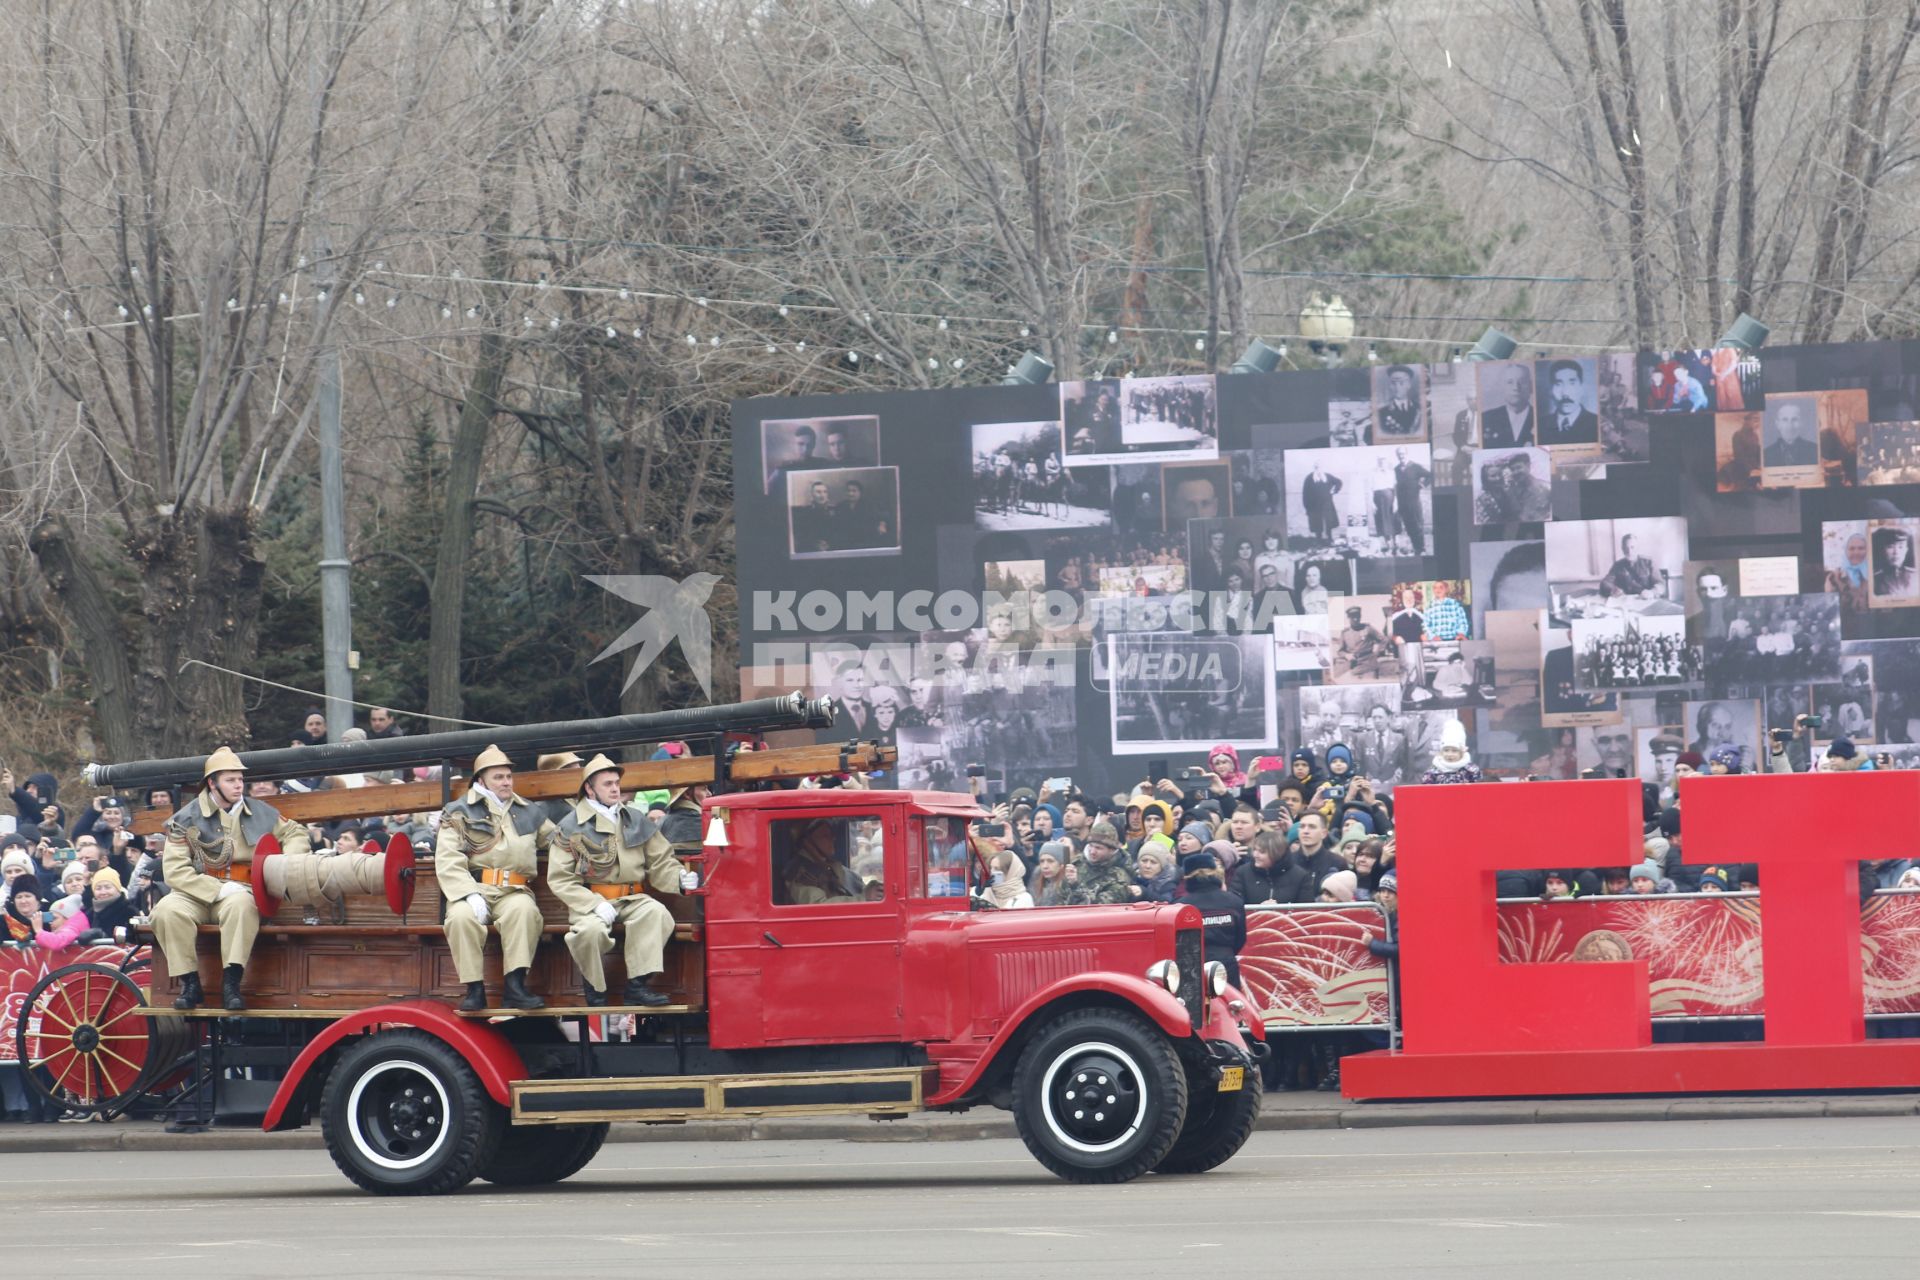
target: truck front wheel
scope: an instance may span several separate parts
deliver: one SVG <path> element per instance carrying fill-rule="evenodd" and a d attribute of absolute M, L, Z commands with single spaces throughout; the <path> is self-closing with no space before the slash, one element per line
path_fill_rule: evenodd
<path fill-rule="evenodd" d="M 441 1194 L 463 1187 L 493 1160 L 505 1127 L 505 1110 L 492 1100 L 463 1056 L 439 1039 L 418 1030 L 394 1030 L 366 1036 L 345 1050 L 327 1077 L 320 1108 L 324 1138 L 334 1162 L 352 1182 L 378 1195 Z"/>
<path fill-rule="evenodd" d="M 1180 1135 L 1188 1107 L 1187 1077 L 1170 1040 L 1138 1015 L 1107 1009 L 1085 1009 L 1066 1012 L 1047 1022 L 1025 1047 L 1015 1068 L 1013 1109 L 1019 1134 L 1039 1163 L 1067 1180 L 1082 1183 L 1126 1182 L 1154 1168 L 1164 1159 Z"/>
<path fill-rule="evenodd" d="M 1222 1164 L 1239 1151 L 1254 1131 L 1261 1109 L 1262 1097 L 1257 1074 L 1247 1072 L 1241 1089 L 1220 1094 L 1204 1076 L 1190 1082 L 1190 1104 L 1185 1123 L 1172 1149 L 1154 1168 L 1160 1174 L 1192 1174 L 1205 1172 Z"/>

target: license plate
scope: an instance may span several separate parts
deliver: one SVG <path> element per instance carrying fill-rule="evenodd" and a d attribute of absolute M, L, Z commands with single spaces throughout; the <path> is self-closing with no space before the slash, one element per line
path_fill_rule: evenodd
<path fill-rule="evenodd" d="M 1239 1066 L 1223 1068 L 1217 1090 L 1221 1092 L 1239 1091 L 1243 1089 L 1244 1083 L 1244 1068 Z"/>

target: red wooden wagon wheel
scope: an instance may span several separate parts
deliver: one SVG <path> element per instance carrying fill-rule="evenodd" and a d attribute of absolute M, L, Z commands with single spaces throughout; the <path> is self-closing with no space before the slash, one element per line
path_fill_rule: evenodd
<path fill-rule="evenodd" d="M 29 992 L 16 1028 L 16 1046 L 20 1062 L 42 1068 L 22 1072 L 31 1087 L 52 1105 L 112 1116 L 124 1110 L 140 1097 L 151 1068 L 169 1057 L 160 1041 L 170 1038 L 156 1026 L 142 988 L 128 975 L 107 965 L 88 963 L 65 966 L 45 974 Z"/>

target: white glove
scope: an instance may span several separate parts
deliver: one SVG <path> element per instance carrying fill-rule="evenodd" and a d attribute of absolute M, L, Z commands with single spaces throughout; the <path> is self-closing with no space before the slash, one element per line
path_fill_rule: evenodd
<path fill-rule="evenodd" d="M 594 910 L 599 919 L 610 929 L 617 923 L 617 912 L 613 902 L 602 900 L 595 905 Z"/>
<path fill-rule="evenodd" d="M 468 895 L 464 900 L 478 924 L 485 926 L 490 918 L 490 912 L 485 898 L 479 894 Z"/>
<path fill-rule="evenodd" d="M 682 893 L 689 893 L 699 888 L 700 880 L 698 871 L 683 870 L 680 876 L 680 889 Z"/>
<path fill-rule="evenodd" d="M 229 881 L 222 885 L 217 894 L 217 900 L 239 895 L 251 895 L 251 889 L 247 884 Z"/>

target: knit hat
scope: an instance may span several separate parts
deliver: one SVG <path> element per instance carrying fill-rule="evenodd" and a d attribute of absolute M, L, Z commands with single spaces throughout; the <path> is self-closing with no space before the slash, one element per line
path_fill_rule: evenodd
<path fill-rule="evenodd" d="M 1658 882 L 1662 875 L 1661 867 L 1651 862 L 1647 862 L 1635 866 L 1630 873 L 1630 880 L 1644 878 Z"/>
<path fill-rule="evenodd" d="M 1044 857 L 1052 857 L 1057 861 L 1063 864 L 1071 861 L 1073 854 L 1072 845 L 1065 840 L 1049 840 L 1040 845 L 1039 856 Z"/>
<path fill-rule="evenodd" d="M 0 855 L 0 873 L 16 866 L 31 874 L 34 865 L 32 857 L 22 848 L 16 847 L 8 850 L 4 855 Z"/>
<path fill-rule="evenodd" d="M 1121 843 L 1117 831 L 1111 823 L 1103 820 L 1094 823 L 1089 827 L 1086 840 L 1090 844 L 1100 844 L 1110 848 L 1118 848 Z"/>
<path fill-rule="evenodd" d="M 1352 870 L 1340 870 L 1329 873 L 1320 883 L 1320 892 L 1330 894 L 1337 902 L 1352 902 L 1356 900 L 1357 890 L 1357 876 Z"/>
<path fill-rule="evenodd" d="M 1677 765 L 1683 765 L 1698 771 L 1705 770 L 1706 762 L 1699 752 L 1689 750 L 1681 753 L 1677 758 Z"/>
<path fill-rule="evenodd" d="M 1190 822 L 1181 828 L 1180 835 L 1192 835 L 1203 847 L 1214 839 L 1212 828 L 1204 822 Z"/>
<path fill-rule="evenodd" d="M 1375 888 L 1375 892 L 1397 892 L 1397 877 L 1395 873 L 1389 872 L 1380 877 Z"/>
<path fill-rule="evenodd" d="M 1729 876 L 1724 868 L 1717 866 L 1709 866 L 1699 876 L 1699 886 L 1704 890 L 1710 884 L 1723 891 L 1730 891 L 1732 887 Z"/>
<path fill-rule="evenodd" d="M 1327 755 L 1327 761 L 1329 768 L 1337 761 L 1344 761 L 1351 772 L 1354 763 L 1351 749 L 1345 743 L 1335 743 L 1328 748 Z"/>
<path fill-rule="evenodd" d="M 1829 746 L 1827 755 L 1845 760 L 1853 759 L 1857 753 L 1856 745 L 1850 740 L 1845 738 L 1836 738 Z"/>
<path fill-rule="evenodd" d="M 45 891 L 34 873 L 30 872 L 13 880 L 8 887 L 9 895 L 18 895 L 24 893 L 30 893 L 43 902 L 45 901 Z"/>
<path fill-rule="evenodd" d="M 1643 852 L 1648 861 L 1657 865 L 1663 862 L 1671 851 L 1671 843 L 1663 835 L 1648 835 L 1643 842 Z"/>
<path fill-rule="evenodd" d="M 1340 822 L 1343 833 L 1346 825 L 1350 823 L 1358 823 L 1366 834 L 1370 836 L 1375 834 L 1374 822 L 1371 814 L 1361 808 L 1349 808 L 1341 815 Z"/>
<path fill-rule="evenodd" d="M 1180 863 L 1181 872 L 1184 877 L 1209 871 L 1218 871 L 1220 867 L 1219 859 L 1212 853 L 1202 850 L 1185 856 Z"/>
<path fill-rule="evenodd" d="M 1709 754 L 1709 764 L 1722 765 L 1735 772 L 1742 766 L 1743 754 L 1739 747 L 1728 744 L 1717 747 Z"/>
<path fill-rule="evenodd" d="M 1295 750 L 1290 757 L 1290 761 L 1295 763 L 1303 761 L 1309 765 L 1310 769 L 1317 769 L 1318 761 L 1315 753 L 1310 748 L 1302 747 Z"/>
<path fill-rule="evenodd" d="M 120 890 L 124 887 L 118 872 L 112 866 L 103 866 L 94 873 L 89 883 L 91 888 L 97 892 L 104 885 L 110 885 L 116 890 Z"/>

